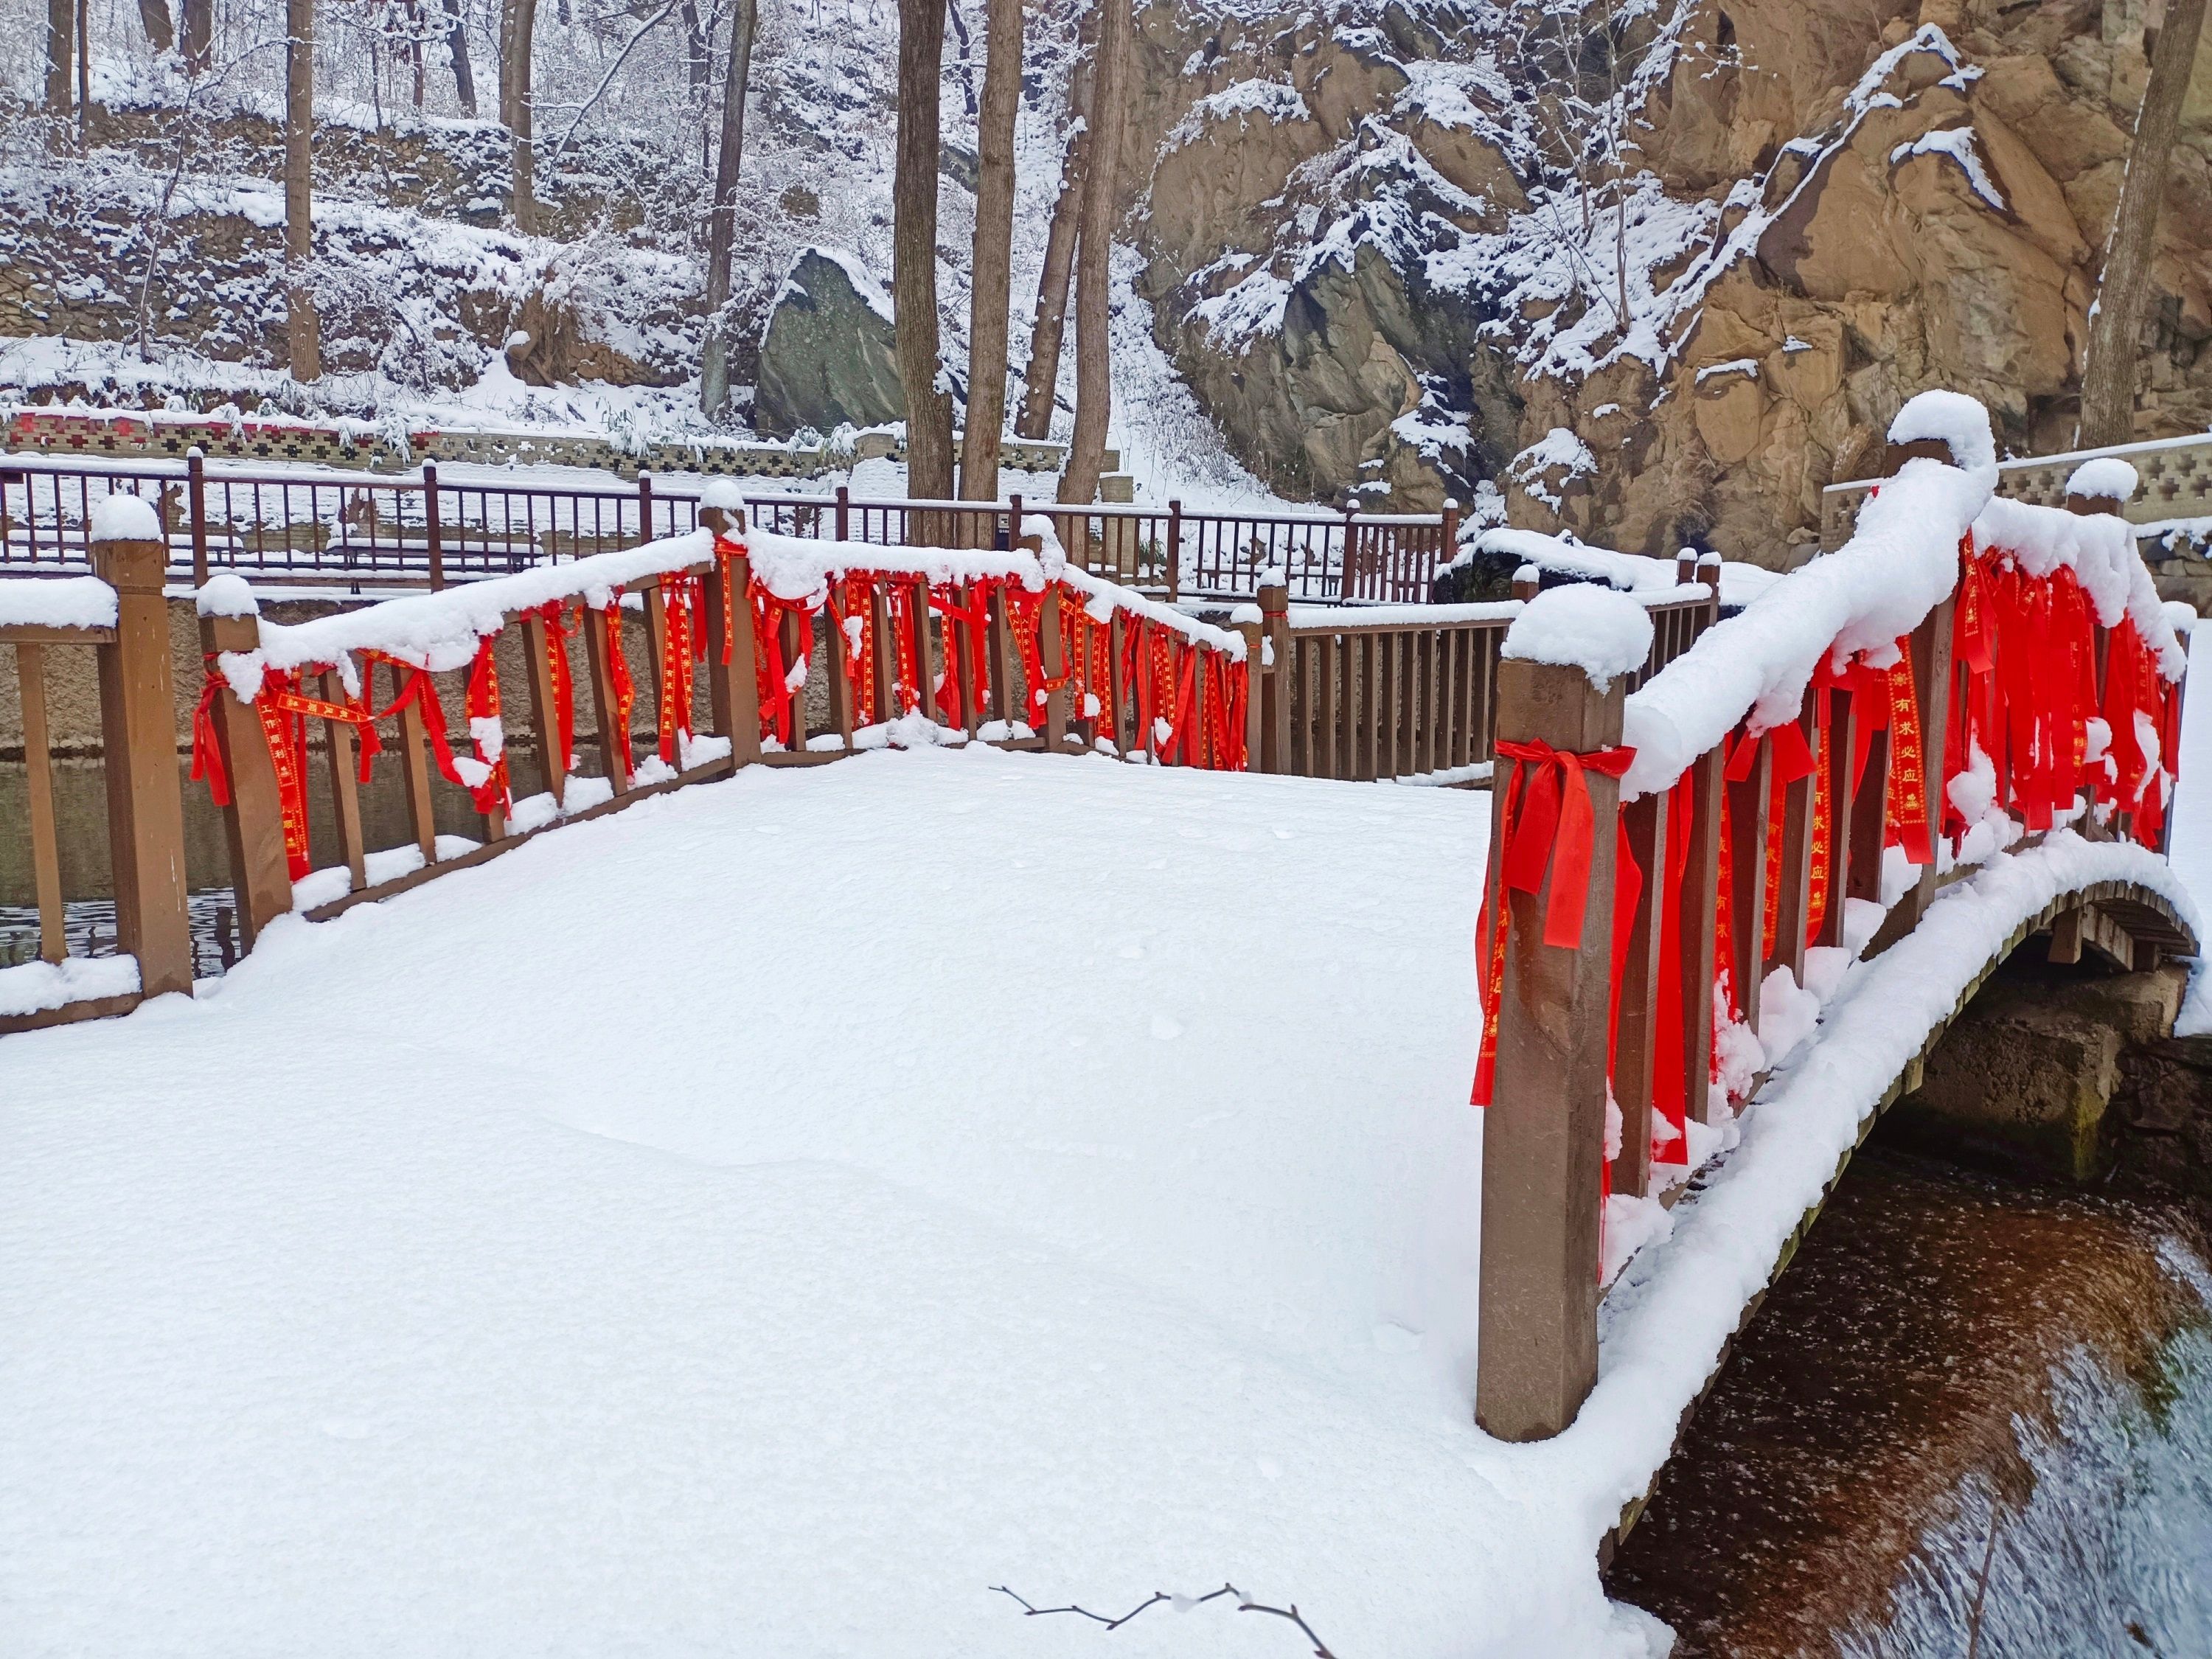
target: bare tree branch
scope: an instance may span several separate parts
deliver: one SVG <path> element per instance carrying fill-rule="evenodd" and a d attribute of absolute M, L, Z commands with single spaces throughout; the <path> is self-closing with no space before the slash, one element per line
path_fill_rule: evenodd
<path fill-rule="evenodd" d="M 1068 1613 L 1092 1620 L 1109 1631 L 1117 1629 L 1161 1602 L 1174 1602 L 1187 1609 L 1226 1597 L 1235 1598 L 1237 1612 L 1261 1613 L 1294 1624 L 1311 1646 L 1313 1659 L 1337 1659 L 1293 1604 L 1285 1608 L 1255 1602 L 1231 1583 L 1226 1583 L 1219 1589 L 1195 1597 L 1181 1597 L 1160 1590 L 1124 1613 L 1115 1616 L 1099 1613 L 1077 1604 L 1044 1607 L 1036 1606 L 1006 1585 L 990 1587 L 994 1592 L 1006 1595 L 1024 1609 L 1025 1618 Z"/>

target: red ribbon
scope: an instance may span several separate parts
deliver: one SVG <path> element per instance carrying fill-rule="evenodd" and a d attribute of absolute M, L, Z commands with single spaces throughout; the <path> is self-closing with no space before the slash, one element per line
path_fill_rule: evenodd
<path fill-rule="evenodd" d="M 1516 763 L 1507 787 L 1499 833 L 1504 840 L 1498 880 L 1503 893 L 1486 892 L 1479 928 L 1481 948 L 1478 966 L 1485 1013 L 1484 1030 L 1473 1097 L 1476 1104 L 1488 1104 L 1493 1085 L 1497 1024 L 1511 908 L 1504 893 L 1538 893 L 1549 872 L 1552 890 L 1540 939 L 1555 948 L 1579 949 L 1583 931 L 1595 836 L 1595 815 L 1586 781 L 1590 770 L 1617 779 L 1624 775 L 1636 751 L 1623 746 L 1583 755 L 1559 750 L 1540 739 L 1522 743 L 1501 740 L 1494 746 L 1497 757 Z"/>

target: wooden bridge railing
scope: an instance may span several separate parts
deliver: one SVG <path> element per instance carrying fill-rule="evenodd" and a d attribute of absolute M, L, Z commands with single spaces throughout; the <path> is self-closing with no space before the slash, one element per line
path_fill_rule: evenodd
<path fill-rule="evenodd" d="M 0 1032 L 26 1030 L 71 1018 L 125 1012 L 143 997 L 192 987 L 192 959 L 186 904 L 182 804 L 175 757 L 173 699 L 167 608 L 163 597 L 165 551 L 158 542 L 119 536 L 92 543 L 93 574 L 63 582 L 9 585 L 0 590 L 0 643 L 12 646 L 16 660 L 27 775 L 27 835 L 39 929 L 38 961 L 0 970 Z M 104 750 L 109 856 L 114 887 L 117 955 L 110 959 L 71 956 L 67 936 L 46 699 L 48 652 L 82 648 L 95 653 Z"/>
<path fill-rule="evenodd" d="M 1631 693 L 1625 655 L 1607 678 L 1509 633 L 1497 682 L 1498 754 L 1480 964 L 1486 1020 L 1476 1097 L 1486 1111 L 1477 1418 L 1499 1437 L 1526 1441 L 1561 1432 L 1595 1382 L 1605 1197 L 1644 1198 L 1659 1163 L 1686 1177 L 1691 1135 L 1750 1099 L 1770 1060 L 1758 1044 L 1763 988 L 1777 975 L 1805 991 L 1809 948 L 1880 951 L 1915 927 L 1948 874 L 2010 839 L 2073 822 L 2090 838 L 2129 837 L 2161 852 L 2181 710 L 2183 656 L 2126 527 L 2104 501 L 2075 499 L 2069 512 L 1990 499 L 1958 468 L 1987 459 L 1987 441 L 1926 439 L 1901 415 L 1883 492 L 1853 543 L 1785 579 Z M 1516 623 L 1532 641 L 1559 637 L 1559 594 L 1544 594 Z M 1883 860 L 1899 848 L 1917 873 L 1883 915 Z M 2138 943 L 2138 968 L 2185 941 L 2151 923 Z M 1617 1149 L 1608 1155 L 1608 1098 L 1618 1103 Z M 1922 424 L 1959 421 L 1947 404 Z M 1578 833 L 1568 798 L 1588 802 Z"/>
<path fill-rule="evenodd" d="M 175 569 L 199 583 L 224 570 L 269 583 L 440 586 L 621 549 L 696 529 L 705 489 L 679 487 L 645 472 L 632 487 L 538 483 L 520 469 L 491 480 L 478 468 L 454 478 L 427 463 L 414 479 L 320 475 L 307 470 L 209 466 L 197 453 L 180 464 L 0 460 L 0 571 L 82 566 L 94 511 L 107 493 L 132 493 L 155 507 Z M 1251 597 L 1263 570 L 1282 570 L 1295 597 L 1307 603 L 1420 602 L 1455 547 L 1457 507 L 1431 515 L 1216 512 L 1135 504 L 1070 507 L 1021 500 L 982 504 L 856 496 L 845 486 L 827 495 L 763 492 L 742 498 L 755 526 L 784 535 L 890 546 L 1009 547 L 1026 513 L 1048 512 L 1061 544 L 1084 570 L 1173 599 Z"/>
<path fill-rule="evenodd" d="M 1500 648 L 1508 629 L 1539 587 L 1528 572 L 1513 599 L 1490 604 L 1320 607 L 1291 605 L 1285 584 L 1262 580 L 1259 609 L 1268 644 L 1263 687 L 1264 769 L 1340 780 L 1405 779 L 1437 782 L 1473 781 L 1492 759 L 1498 708 L 1496 696 Z M 1631 690 L 1680 656 L 1719 617 L 1717 557 L 1705 566 L 1691 552 L 1678 559 L 1674 590 L 1636 596 L 1654 624 L 1650 654 L 1626 679 Z"/>
<path fill-rule="evenodd" d="M 400 599 L 289 628 L 263 623 L 246 585 L 226 576 L 200 590 L 210 669 L 194 775 L 207 775 L 229 823 L 240 910 L 248 938 L 295 907 L 316 919 L 485 859 L 552 822 L 617 810 L 632 797 L 721 775 L 739 766 L 818 764 L 890 742 L 979 741 L 1016 750 L 1096 750 L 1169 763 L 1241 769 L 1257 731 L 1248 683 L 1249 634 L 1220 630 L 1065 565 L 1047 538 L 1033 532 L 1012 550 L 908 549 L 796 540 L 746 528 L 738 508 L 708 503 L 702 532 L 435 594 Z M 393 721 L 415 844 L 397 857 L 366 847 L 359 792 Z M 518 755 L 484 734 L 505 726 L 498 670 L 500 640 L 519 631 L 528 687 L 533 794 L 520 793 Z M 581 633 L 599 737 L 597 771 L 578 767 L 574 738 L 580 709 L 568 639 Z M 336 846 L 318 845 L 307 809 L 310 725 L 323 727 Z M 469 794 L 483 837 L 452 845 L 436 835 L 432 796 L 441 781 Z M 623 642 L 624 594 L 641 605 L 651 666 L 630 667 Z M 659 751 L 640 762 L 631 747 L 635 713 L 651 690 Z M 470 718 L 465 739 L 445 711 L 457 699 Z M 391 672 L 389 702 L 377 696 L 378 670 Z"/>

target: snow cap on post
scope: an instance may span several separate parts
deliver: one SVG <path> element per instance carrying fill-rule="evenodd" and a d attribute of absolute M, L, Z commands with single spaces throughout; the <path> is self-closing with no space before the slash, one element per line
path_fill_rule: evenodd
<path fill-rule="evenodd" d="M 115 491 L 101 498 L 91 513 L 88 538 L 93 541 L 158 542 L 164 538 L 160 521 L 152 507 L 135 495 Z"/>
<path fill-rule="evenodd" d="M 2070 507 L 2075 498 L 2094 505 L 2094 511 L 2114 511 L 2134 496 L 2139 486 L 2139 475 L 2131 464 L 2117 456 L 2101 456 L 2084 462 L 2070 474 L 2065 489 Z"/>
<path fill-rule="evenodd" d="M 1942 445 L 1948 452 L 1951 464 L 1994 490 L 1996 477 L 1995 447 L 1987 410 L 1977 399 L 1960 392 L 1932 389 L 1907 400 L 1887 429 L 1887 441 L 1893 449 L 1922 443 Z"/>
<path fill-rule="evenodd" d="M 702 506 L 729 511 L 742 510 L 744 503 L 742 490 L 736 480 L 726 478 L 715 478 L 704 486 L 700 498 Z"/>
<path fill-rule="evenodd" d="M 197 612 L 202 617 L 258 617 L 258 601 L 246 579 L 235 574 L 225 573 L 214 575 L 198 591 Z"/>
<path fill-rule="evenodd" d="M 1644 607 L 1633 598 L 1595 583 L 1577 583 L 1546 590 L 1529 600 L 1508 629 L 1500 654 L 1507 659 L 1582 668 L 1596 690 L 1604 692 L 1614 677 L 1632 672 L 1647 661 L 1654 637 L 1653 623 Z"/>

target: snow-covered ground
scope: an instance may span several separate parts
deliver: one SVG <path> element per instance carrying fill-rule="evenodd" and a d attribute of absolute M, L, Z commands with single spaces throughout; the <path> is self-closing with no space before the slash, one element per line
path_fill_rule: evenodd
<path fill-rule="evenodd" d="M 0 1589 L 11 1653 L 1037 1655 L 1093 1652 L 1102 1633 L 1077 1618 L 1030 1619 L 991 1588 L 1123 1610 L 1158 1589 L 1291 1601 L 1345 1654 L 1455 1655 L 1522 1635 L 1517 1652 L 1586 1652 L 1610 1625 L 1579 1521 L 1549 1493 L 1543 1460 L 1490 1443 L 1470 1420 L 1480 1118 L 1466 1103 L 1475 1045 L 1470 951 L 1486 796 L 1015 758 L 981 750 L 875 756 L 805 774 L 760 771 L 649 802 L 325 926 L 284 922 L 210 996 L 159 1000 L 124 1021 L 7 1039 L 0 1055 Z M 1217 1602 L 1183 1615 L 1160 1607 L 1111 1638 L 1121 1654 L 1290 1655 L 1295 1631 Z"/>
<path fill-rule="evenodd" d="M 1656 1223 L 1605 1306 L 1600 1386 L 1568 1434 L 1540 1446 L 1501 1446 L 1472 1425 L 1481 1115 L 1466 1104 L 1476 1031 L 1471 957 L 1487 797 L 974 751 L 877 754 L 805 773 L 752 770 L 541 838 L 506 858 L 317 927 L 287 920 L 208 995 L 0 1043 L 0 1585 L 9 1653 L 714 1654 L 1289 1656 L 1297 1632 L 1224 1601 L 1154 1607 L 1111 1636 L 1074 1615 L 1029 1619 L 1006 1594 L 1112 1613 L 1221 1584 L 1301 1612 L 1346 1658 L 1655 1653 L 1650 1621 L 1602 1599 L 1594 1546 L 1667 1455 L 1683 1410 L 1874 1100 L 2017 921 L 2066 887 L 2124 874 L 2188 897 L 2149 854 L 2059 835 L 1947 890 L 1911 939 L 1839 976 L 1814 1039 L 1792 1046 L 1700 1188 Z M 2212 873 L 2212 824 L 2183 794 L 2176 857 Z M 2212 707 L 2199 703 L 2184 740 L 2196 776 L 2212 776 Z"/>

